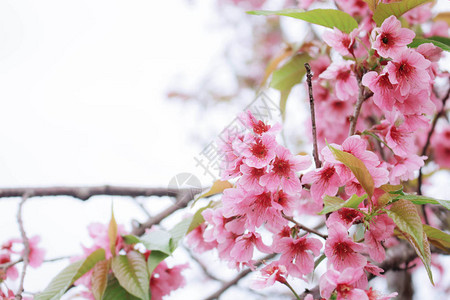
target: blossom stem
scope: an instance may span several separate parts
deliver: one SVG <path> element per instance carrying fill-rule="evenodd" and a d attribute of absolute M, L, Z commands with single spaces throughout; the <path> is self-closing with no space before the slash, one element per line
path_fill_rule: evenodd
<path fill-rule="evenodd" d="M 308 88 L 310 106 L 311 118 L 312 126 L 313 148 L 313 155 L 316 168 L 320 168 L 322 164 L 319 158 L 318 153 L 317 139 L 316 126 L 315 114 L 314 101 L 312 85 L 312 79 L 313 75 L 311 72 L 311 68 L 309 64 L 305 63 L 304 65 L 306 69 L 307 75 L 306 73 Z"/>
<path fill-rule="evenodd" d="M 16 300 L 21 300 L 22 298 L 22 294 L 24 290 L 23 286 L 27 268 L 28 266 L 29 261 L 30 247 L 29 240 L 26 234 L 23 223 L 22 213 L 23 205 L 28 198 L 28 194 L 24 194 L 19 205 L 17 216 L 17 219 L 22 239 L 24 245 L 24 249 L 22 255 L 23 262 L 22 271 L 19 284 L 18 290 L 15 297 Z"/>
<path fill-rule="evenodd" d="M 287 286 L 292 292 L 296 298 L 297 300 L 301 300 L 300 296 L 297 294 L 290 284 L 286 281 L 284 281 L 283 284 Z"/>
<path fill-rule="evenodd" d="M 283 211 L 282 214 L 282 215 L 285 219 L 290 221 L 295 224 L 298 228 L 321 237 L 321 238 L 326 239 L 328 236 L 321 233 L 314 229 L 313 229 L 301 224 L 298 222 L 292 217 L 285 215 Z"/>

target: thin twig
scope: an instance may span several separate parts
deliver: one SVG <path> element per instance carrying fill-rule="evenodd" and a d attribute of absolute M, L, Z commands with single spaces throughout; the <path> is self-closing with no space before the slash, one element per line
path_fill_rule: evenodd
<path fill-rule="evenodd" d="M 217 299 L 227 290 L 231 287 L 235 285 L 242 279 L 252 272 L 252 270 L 250 269 L 246 269 L 238 274 L 236 277 L 229 281 L 223 284 L 222 287 L 205 299 L 206 300 L 210 300 Z M 257 267 L 264 263 L 264 262 L 273 258 L 278 254 L 273 253 L 275 254 L 270 254 L 266 256 L 257 262 L 255 265 Z"/>
<path fill-rule="evenodd" d="M 24 194 L 19 205 L 17 216 L 17 220 L 22 239 L 23 245 L 24 245 L 24 249 L 22 255 L 23 262 L 22 271 L 20 278 L 19 285 L 15 298 L 17 300 L 21 300 L 22 298 L 22 294 L 24 290 L 24 281 L 29 261 L 30 248 L 29 241 L 24 228 L 22 214 L 23 205 L 28 198 L 28 194 Z"/>
<path fill-rule="evenodd" d="M 205 275 L 211 279 L 215 281 L 221 282 L 223 283 L 224 281 L 209 272 L 208 268 L 207 267 L 199 258 L 195 256 L 191 249 L 187 248 L 189 247 L 184 247 L 187 252 L 191 258 L 195 261 L 202 270 Z"/>
<path fill-rule="evenodd" d="M 312 126 L 313 148 L 313 156 L 315 163 L 316 168 L 320 168 L 322 164 L 319 158 L 318 153 L 317 139 L 316 126 L 315 114 L 314 101 L 312 85 L 312 80 L 313 74 L 311 73 L 311 69 L 310 64 L 306 63 L 304 65 L 306 69 L 307 74 L 306 75 L 308 87 L 309 98 L 311 117 Z"/>
<path fill-rule="evenodd" d="M 4 269 L 5 270 L 13 266 L 22 262 L 23 262 L 23 258 L 18 259 L 18 260 L 2 264 L 0 264 L 0 269 Z M 68 259 L 69 259 L 73 256 L 65 256 L 61 257 L 58 257 L 50 259 L 43 260 L 43 263 L 59 261 L 59 260 Z"/>
<path fill-rule="evenodd" d="M 359 90 L 359 93 L 356 105 L 355 106 L 354 112 L 350 119 L 350 123 L 349 136 L 351 136 L 355 134 L 356 126 L 357 122 L 363 102 L 368 99 L 371 95 L 370 93 L 366 95 L 365 92 L 365 88 L 362 84 L 362 74 L 357 74 L 357 78 Z"/>
<path fill-rule="evenodd" d="M 321 233 L 314 229 L 308 227 L 298 222 L 292 217 L 285 215 L 284 212 L 282 212 L 282 216 L 287 220 L 291 221 L 292 222 L 299 228 L 303 230 L 314 234 L 323 238 L 323 239 L 327 239 L 328 236 Z"/>

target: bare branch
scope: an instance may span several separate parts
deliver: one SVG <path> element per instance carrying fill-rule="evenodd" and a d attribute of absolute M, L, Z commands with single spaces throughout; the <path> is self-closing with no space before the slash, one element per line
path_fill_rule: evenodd
<path fill-rule="evenodd" d="M 295 224 L 298 228 L 306 231 L 317 235 L 324 239 L 327 239 L 328 236 L 321 233 L 314 229 L 308 227 L 298 222 L 292 217 L 285 215 L 283 211 L 282 214 L 282 215 L 285 219 L 290 221 Z"/>
<path fill-rule="evenodd" d="M 223 284 L 222 287 L 205 299 L 206 300 L 210 300 L 217 299 L 227 290 L 231 287 L 235 285 L 242 279 L 252 272 L 252 270 L 250 269 L 246 269 L 238 274 L 236 277 L 229 281 Z M 277 255 L 275 254 L 269 254 L 255 264 L 256 267 L 260 266 L 263 263 L 267 260 L 269 260 L 275 257 Z"/>
<path fill-rule="evenodd" d="M 22 270 L 20 278 L 19 285 L 15 298 L 17 300 L 21 300 L 22 298 L 22 294 L 24 290 L 23 286 L 27 268 L 28 266 L 29 260 L 30 248 L 29 241 L 24 228 L 22 214 L 23 205 L 28 198 L 28 194 L 24 194 L 19 205 L 17 216 L 17 220 L 19 227 L 23 244 L 24 244 L 24 249 L 22 254 L 23 264 Z"/>
<path fill-rule="evenodd" d="M 316 168 L 320 168 L 322 164 L 319 158 L 318 153 L 317 139 L 316 126 L 315 114 L 314 101 L 312 85 L 312 79 L 313 75 L 311 72 L 311 68 L 309 64 L 305 63 L 304 65 L 306 69 L 307 75 L 306 73 L 308 87 L 309 97 L 310 106 L 311 118 L 312 126 L 313 148 L 313 155 L 315 163 Z"/>
<path fill-rule="evenodd" d="M 356 105 L 355 106 L 354 112 L 350 119 L 350 123 L 349 136 L 351 136 L 355 134 L 355 133 L 357 122 L 363 102 L 372 96 L 373 93 L 370 93 L 366 94 L 366 90 L 361 81 L 362 81 L 362 75 L 364 74 L 357 74 L 358 85 L 359 89 L 359 93 Z"/>
<path fill-rule="evenodd" d="M 11 197 L 22 197 L 22 195 L 27 194 L 29 198 L 35 197 L 54 196 L 70 196 L 84 201 L 89 199 L 91 197 L 100 195 L 121 196 L 137 197 L 142 196 L 146 197 L 153 196 L 170 196 L 175 197 L 189 192 L 196 191 L 196 189 L 176 189 L 147 187 L 129 187 L 105 185 L 103 186 L 90 186 L 66 187 L 62 186 L 52 187 L 29 187 L 7 188 L 0 188 L 0 198 Z"/>

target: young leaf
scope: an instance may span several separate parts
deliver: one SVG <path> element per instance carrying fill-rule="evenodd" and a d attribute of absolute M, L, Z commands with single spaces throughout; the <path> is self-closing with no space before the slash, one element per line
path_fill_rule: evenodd
<path fill-rule="evenodd" d="M 416 38 L 407 46 L 411 48 L 416 48 L 420 45 L 426 43 L 431 43 L 445 51 L 450 51 L 450 46 L 442 41 L 438 39 L 434 39 L 430 38 L 426 39 L 425 38 L 421 39 L 420 38 Z"/>
<path fill-rule="evenodd" d="M 190 232 L 199 226 L 205 221 L 202 215 L 202 212 L 210 206 L 212 202 L 211 201 L 208 205 L 197 210 L 196 212 L 193 216 L 190 224 L 187 230 L 186 234 Z"/>
<path fill-rule="evenodd" d="M 230 182 L 226 181 L 216 180 L 213 184 L 209 191 L 201 195 L 197 198 L 194 201 L 191 207 L 193 207 L 198 200 L 202 198 L 208 197 L 217 194 L 222 193 L 225 189 L 232 188 L 233 186 Z"/>
<path fill-rule="evenodd" d="M 92 285 L 91 290 L 93 295 L 96 300 L 100 300 L 102 299 L 107 286 L 109 269 L 109 260 L 104 260 L 99 262 L 94 266 L 91 278 L 91 283 Z"/>
<path fill-rule="evenodd" d="M 142 300 L 150 300 L 149 287 L 149 276 L 147 270 L 147 266 L 143 254 L 136 251 L 131 251 L 124 255 L 120 255 L 113 258 L 111 266 L 114 274 L 120 284 L 126 291 Z"/>
<path fill-rule="evenodd" d="M 388 216 L 393 220 L 399 229 L 403 232 L 407 233 L 417 244 L 422 254 L 424 250 L 423 245 L 424 244 L 423 237 L 423 231 L 422 222 L 419 215 L 415 205 L 408 201 L 403 199 L 400 199 L 392 205 L 390 209 L 387 212 Z"/>
<path fill-rule="evenodd" d="M 441 205 L 450 210 L 450 202 L 449 200 L 445 200 L 437 199 L 430 197 L 420 195 L 416 195 L 407 194 L 397 197 L 399 198 L 411 201 L 412 203 L 420 205 L 426 204 L 430 204 Z"/>
<path fill-rule="evenodd" d="M 371 11 L 375 11 L 376 8 L 378 4 L 379 0 L 362 0 L 367 3 L 367 4 L 371 10 Z"/>
<path fill-rule="evenodd" d="M 424 223 L 423 228 L 430 242 L 437 247 L 445 251 L 450 254 L 450 236 L 449 234 L 438 229 L 425 224 Z"/>
<path fill-rule="evenodd" d="M 117 236 L 117 224 L 114 215 L 113 209 L 112 208 L 111 217 L 111 218 L 108 229 L 108 235 L 110 244 L 110 248 L 112 256 L 115 256 L 115 252 Z"/>
<path fill-rule="evenodd" d="M 280 91 L 280 105 L 279 105 L 282 116 L 283 121 L 285 120 L 286 110 L 287 101 L 291 91 L 291 89 L 286 90 Z"/>
<path fill-rule="evenodd" d="M 183 239 L 188 232 L 188 230 L 193 220 L 193 216 L 186 218 L 181 221 L 170 230 L 170 233 L 172 237 L 171 251 L 173 252 L 177 247 L 179 242 Z"/>
<path fill-rule="evenodd" d="M 119 283 L 117 279 L 113 275 L 109 275 L 111 276 L 108 276 L 108 281 L 106 289 L 103 298 L 105 300 L 138 300 L 141 298 L 138 298 L 132 295 L 125 290 Z"/>
<path fill-rule="evenodd" d="M 170 233 L 164 230 L 163 230 L 157 229 L 159 230 L 153 230 L 141 237 L 140 241 L 143 243 L 147 250 L 157 250 L 165 253 L 169 255 L 172 253 L 171 245 L 172 243 L 172 237 Z"/>
<path fill-rule="evenodd" d="M 59 300 L 69 287 L 78 279 L 93 268 L 96 264 L 96 263 L 105 259 L 105 249 L 99 249 L 91 253 L 87 258 L 73 263 L 68 266 L 59 273 L 50 283 L 45 289 L 44 291 L 38 294 L 33 298 L 36 300 Z"/>
<path fill-rule="evenodd" d="M 341 162 L 351 170 L 357 179 L 368 195 L 370 200 L 372 197 L 374 190 L 374 181 L 367 168 L 362 161 L 351 154 L 337 149 L 329 145 L 329 147 L 332 152 L 337 160 Z"/>
<path fill-rule="evenodd" d="M 438 14 L 433 18 L 434 23 L 435 22 L 442 21 L 446 22 L 450 27 L 450 12 L 442 12 Z"/>
<path fill-rule="evenodd" d="M 268 64 L 265 71 L 265 74 L 262 81 L 261 86 L 262 87 L 264 86 L 267 80 L 270 76 L 277 68 L 279 64 L 287 58 L 292 55 L 293 51 L 292 47 L 287 47 L 282 50 L 281 54 L 280 54 L 271 60 Z"/>
<path fill-rule="evenodd" d="M 384 20 L 393 15 L 399 17 L 408 11 L 418 6 L 433 0 L 403 0 L 398 2 L 386 3 L 379 3 L 375 10 L 373 15 L 373 19 L 377 25 L 377 26 L 381 26 Z"/>
<path fill-rule="evenodd" d="M 424 265 L 431 283 L 434 285 L 434 283 L 432 274 L 431 269 L 431 255 L 430 246 L 426 235 L 423 231 L 422 236 L 423 244 L 418 244 L 418 241 L 416 240 L 407 233 L 403 232 L 401 232 L 401 233 L 410 243 L 413 247 L 415 251 L 418 256 L 422 261 Z"/>
<path fill-rule="evenodd" d="M 286 10 L 272 11 L 250 11 L 246 13 L 256 15 L 274 15 L 287 16 L 330 28 L 334 28 L 335 27 L 344 32 L 349 33 L 354 29 L 358 27 L 358 24 L 354 18 L 348 14 L 342 11 L 333 9 L 316 9 L 308 11 L 303 11 L 299 9 L 284 9 Z"/>
<path fill-rule="evenodd" d="M 131 245 L 141 243 L 141 242 L 140 238 L 130 234 L 131 235 L 128 235 L 122 236 L 123 239 L 126 244 Z"/>
<path fill-rule="evenodd" d="M 306 53 L 301 53 L 295 55 L 286 62 L 286 63 L 273 73 L 272 80 L 269 86 L 280 91 L 288 91 L 294 86 L 302 81 L 302 79 L 306 73 L 306 70 L 304 64 L 312 58 Z"/>
<path fill-rule="evenodd" d="M 147 261 L 147 269 L 150 277 L 154 270 L 158 265 L 158 264 L 166 258 L 169 256 L 165 253 L 159 251 L 153 250 L 155 251 L 151 251 Z"/>
<path fill-rule="evenodd" d="M 336 211 L 344 207 L 349 208 L 357 208 L 359 204 L 367 198 L 367 196 L 365 193 L 363 196 L 359 197 L 355 194 L 354 194 L 346 201 L 345 201 L 338 197 L 333 197 L 326 195 L 325 196 L 323 200 L 324 202 L 324 209 L 320 212 L 319 213 L 320 215 L 325 214 Z"/>

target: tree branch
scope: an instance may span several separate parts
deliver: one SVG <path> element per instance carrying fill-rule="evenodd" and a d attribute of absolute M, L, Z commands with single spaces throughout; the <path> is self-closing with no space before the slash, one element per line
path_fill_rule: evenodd
<path fill-rule="evenodd" d="M 355 133 L 357 122 L 363 102 L 369 98 L 374 94 L 372 93 L 365 94 L 365 88 L 362 84 L 362 78 L 363 74 L 357 74 L 358 85 L 359 89 L 359 93 L 357 101 L 354 112 L 350 119 L 350 123 L 349 136 L 351 136 L 355 134 Z"/>
<path fill-rule="evenodd" d="M 311 72 L 311 68 L 309 64 L 305 63 L 304 65 L 306 69 L 307 75 L 306 73 L 308 87 L 309 97 L 310 106 L 311 118 L 312 126 L 313 148 L 313 155 L 315 163 L 316 168 L 320 168 L 322 164 L 319 158 L 318 153 L 317 139 L 316 126 L 315 114 L 314 101 L 312 85 L 312 79 L 313 75 Z"/>
<path fill-rule="evenodd" d="M 210 300 L 217 299 L 228 289 L 234 285 L 235 285 L 242 279 L 252 272 L 252 270 L 250 269 L 246 269 L 238 274 L 236 277 L 229 281 L 223 284 L 222 287 L 205 299 L 206 300 Z M 270 254 L 266 256 L 257 262 L 255 265 L 257 267 L 264 263 L 267 260 L 274 258 L 277 254 L 273 253 L 275 254 Z"/>
<path fill-rule="evenodd" d="M 304 230 L 310 233 L 317 234 L 315 235 L 319 236 L 324 239 L 327 239 L 328 236 L 321 233 L 314 229 L 308 227 L 298 222 L 292 217 L 285 215 L 283 211 L 282 214 L 282 216 L 287 220 L 288 220 L 293 223 L 300 229 Z"/>
<path fill-rule="evenodd" d="M 146 197 L 153 196 L 169 196 L 176 197 L 182 194 L 198 190 L 199 189 L 178 189 L 143 187 L 133 187 L 117 186 L 105 185 L 103 186 L 90 186 L 66 187 L 62 186 L 50 187 L 29 187 L 7 188 L 0 188 L 0 198 L 11 197 L 22 197 L 22 195 L 27 194 L 29 198 L 35 197 L 54 196 L 70 196 L 84 201 L 94 196 L 103 195 L 137 197 L 142 196 Z"/>

